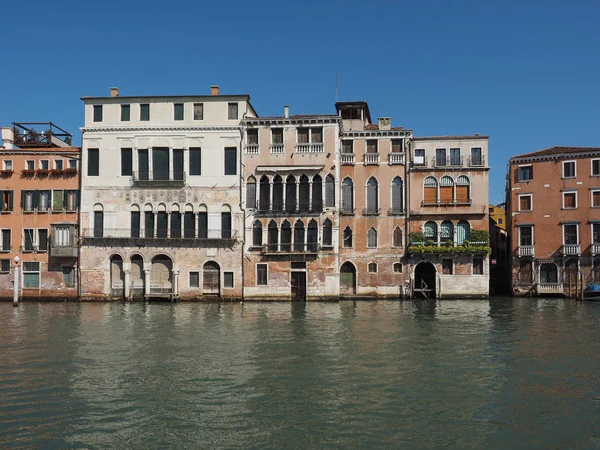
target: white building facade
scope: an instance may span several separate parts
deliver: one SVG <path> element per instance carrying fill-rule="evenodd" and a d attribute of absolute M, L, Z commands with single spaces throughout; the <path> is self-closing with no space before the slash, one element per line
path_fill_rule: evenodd
<path fill-rule="evenodd" d="M 242 297 L 242 250 L 244 219 L 240 206 L 241 143 L 240 120 L 257 116 L 247 95 L 219 95 L 218 86 L 212 86 L 210 96 L 174 96 L 128 97 L 118 95 L 118 90 L 113 88 L 110 97 L 82 97 L 85 107 L 85 125 L 82 129 L 82 156 L 80 233 L 81 299 L 118 299 L 149 298 L 190 299 L 205 298 L 238 299 Z"/>

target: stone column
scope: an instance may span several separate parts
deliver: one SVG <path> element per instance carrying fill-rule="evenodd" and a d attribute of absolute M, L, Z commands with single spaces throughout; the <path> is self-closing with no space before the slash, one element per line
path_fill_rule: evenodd
<path fill-rule="evenodd" d="M 194 213 L 194 238 L 196 238 L 197 239 L 199 235 L 198 232 L 199 231 L 198 220 L 199 215 L 198 213 Z"/>
<path fill-rule="evenodd" d="M 151 270 L 146 268 L 144 270 L 144 296 L 147 297 L 150 295 L 150 274 Z"/>
<path fill-rule="evenodd" d="M 309 211 L 312 211 L 312 197 L 313 183 L 312 179 L 310 180 L 309 181 Z"/>
<path fill-rule="evenodd" d="M 124 296 L 126 300 L 130 300 L 130 269 L 128 268 L 124 270 Z"/>
<path fill-rule="evenodd" d="M 167 238 L 170 238 L 171 228 L 171 213 L 169 210 L 167 213 L 167 234 L 166 232 Z"/>
<path fill-rule="evenodd" d="M 296 187 L 295 191 L 296 203 L 295 201 L 296 205 L 295 211 L 300 211 L 300 207 L 299 200 L 300 196 L 299 195 L 300 177 L 296 178 Z"/>
<path fill-rule="evenodd" d="M 282 207 L 283 211 L 285 211 L 287 206 L 286 207 L 286 202 L 287 184 L 287 178 L 283 178 L 282 176 L 283 195 L 282 202 Z"/>
<path fill-rule="evenodd" d="M 273 209 L 274 192 L 273 189 L 273 179 L 270 179 L 269 183 L 270 189 L 269 207 L 269 211 L 272 211 Z"/>
<path fill-rule="evenodd" d="M 177 268 L 173 270 L 173 277 L 172 292 L 172 296 L 177 296 L 179 293 L 178 283 L 179 281 L 179 269 Z"/>

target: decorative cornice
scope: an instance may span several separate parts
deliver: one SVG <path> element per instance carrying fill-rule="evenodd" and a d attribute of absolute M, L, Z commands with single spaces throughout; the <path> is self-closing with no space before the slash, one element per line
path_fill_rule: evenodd
<path fill-rule="evenodd" d="M 343 131 L 341 137 L 344 138 L 352 137 L 355 138 L 365 137 L 369 138 L 390 137 L 410 137 L 411 133 L 411 130 L 353 130 L 349 131 Z"/>
<path fill-rule="evenodd" d="M 517 156 L 510 158 L 509 163 L 512 164 L 527 162 L 554 161 L 552 160 L 567 160 L 577 158 L 581 158 L 600 157 L 600 150 L 598 151 L 589 151 L 578 153 L 563 153 L 543 155 L 536 156 L 522 157 Z"/>
<path fill-rule="evenodd" d="M 341 118 L 338 116 L 315 116 L 313 117 L 288 117 L 290 118 L 281 117 L 248 118 L 242 121 L 245 127 L 262 126 L 280 126 L 303 125 L 315 125 L 334 124 L 341 125 Z"/>
<path fill-rule="evenodd" d="M 240 127 L 236 126 L 183 126 L 179 127 L 173 126 L 159 126 L 137 127 L 110 127 L 81 127 L 80 130 L 84 133 L 92 133 L 115 132 L 123 133 L 140 132 L 154 132 L 158 131 L 162 132 L 167 131 L 193 131 L 197 132 L 216 131 L 234 131 L 239 132 Z"/>

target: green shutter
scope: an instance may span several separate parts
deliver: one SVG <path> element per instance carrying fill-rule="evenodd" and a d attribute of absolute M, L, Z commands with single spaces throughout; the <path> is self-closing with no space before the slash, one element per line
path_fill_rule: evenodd
<path fill-rule="evenodd" d="M 20 205 L 22 210 L 24 210 L 25 200 L 25 195 L 26 191 L 22 190 L 21 191 L 21 203 Z"/>
<path fill-rule="evenodd" d="M 39 207 L 39 196 L 40 198 L 39 190 L 34 190 L 33 193 L 32 206 L 34 209 Z"/>

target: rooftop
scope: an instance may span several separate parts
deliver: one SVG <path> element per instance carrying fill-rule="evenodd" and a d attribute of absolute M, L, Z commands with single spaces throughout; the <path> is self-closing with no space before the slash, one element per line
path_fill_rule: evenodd
<path fill-rule="evenodd" d="M 600 152 L 600 147 L 580 147 L 558 146 L 553 147 L 537 151 L 514 156 L 510 159 L 522 158 L 537 157 L 546 156 L 576 154 L 590 152 Z"/>
<path fill-rule="evenodd" d="M 489 139 L 489 136 L 476 134 L 474 135 L 464 135 L 460 136 L 456 135 L 438 136 L 414 137 L 413 140 L 423 141 L 432 140 L 466 140 L 483 139 L 481 140 Z"/>

